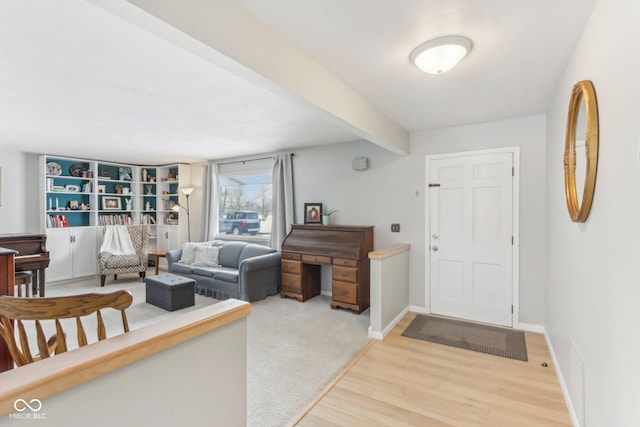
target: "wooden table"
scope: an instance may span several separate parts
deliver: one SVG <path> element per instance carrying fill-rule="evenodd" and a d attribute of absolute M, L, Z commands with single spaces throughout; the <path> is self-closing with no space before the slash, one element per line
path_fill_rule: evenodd
<path fill-rule="evenodd" d="M 159 274 L 159 259 L 165 257 L 166 257 L 167 251 L 156 251 L 151 253 L 154 257 L 155 272 L 155 276 Z"/>

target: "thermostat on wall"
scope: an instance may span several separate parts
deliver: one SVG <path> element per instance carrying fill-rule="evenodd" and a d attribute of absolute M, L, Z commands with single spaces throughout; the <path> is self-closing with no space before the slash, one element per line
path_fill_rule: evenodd
<path fill-rule="evenodd" d="M 353 160 L 352 165 L 353 169 L 357 171 L 363 171 L 367 169 L 368 167 L 368 158 L 364 157 L 358 157 Z"/>

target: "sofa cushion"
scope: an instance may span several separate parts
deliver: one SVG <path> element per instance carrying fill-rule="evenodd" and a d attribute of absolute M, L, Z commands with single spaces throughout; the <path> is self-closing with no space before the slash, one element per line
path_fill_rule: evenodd
<path fill-rule="evenodd" d="M 195 252 L 197 247 L 205 246 L 209 246 L 212 244 L 209 242 L 202 242 L 194 243 L 188 242 L 184 244 L 181 256 L 179 262 L 189 264 L 193 264 L 195 257 Z"/>
<path fill-rule="evenodd" d="M 222 280 L 237 283 L 237 278 L 239 274 L 238 270 L 236 269 L 220 267 L 205 267 L 193 266 L 193 274 L 196 276 L 200 276 L 219 279 Z"/>
<path fill-rule="evenodd" d="M 194 272 L 194 268 L 192 265 L 178 262 L 176 262 L 171 265 L 171 271 L 172 273 L 183 274 L 193 274 Z"/>
<path fill-rule="evenodd" d="M 216 279 L 234 283 L 237 283 L 238 281 L 239 274 L 238 270 L 230 269 L 218 269 L 214 271 L 214 278 Z"/>
<path fill-rule="evenodd" d="M 205 277 L 209 277 L 213 278 L 215 273 L 216 267 L 212 267 L 194 266 L 193 269 L 193 274 L 196 275 Z"/>
<path fill-rule="evenodd" d="M 240 254 L 247 244 L 243 242 L 226 242 L 221 248 L 219 254 L 219 262 L 220 266 L 230 268 L 238 268 L 239 262 L 238 257 L 239 259 Z"/>
<path fill-rule="evenodd" d="M 196 247 L 194 260 L 193 264 L 197 266 L 212 267 L 217 267 L 219 264 L 219 255 L 220 247 L 204 246 Z"/>
<path fill-rule="evenodd" d="M 254 257 L 264 255 L 271 253 L 276 252 L 275 250 L 269 247 L 255 244 L 247 244 L 240 254 L 238 261 L 239 265 L 243 260 Z"/>

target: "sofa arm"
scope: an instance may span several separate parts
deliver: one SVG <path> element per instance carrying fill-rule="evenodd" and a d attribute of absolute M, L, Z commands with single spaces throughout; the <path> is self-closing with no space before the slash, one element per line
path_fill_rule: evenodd
<path fill-rule="evenodd" d="M 166 256 L 168 268 L 168 271 L 171 272 L 171 267 L 174 262 L 178 262 L 181 258 L 182 253 L 182 249 L 177 249 L 173 250 L 167 251 Z"/>
<path fill-rule="evenodd" d="M 279 266 L 281 262 L 281 254 L 277 252 L 267 254 L 245 259 L 241 262 L 239 266 L 239 274 L 242 275 L 244 271 L 246 273 L 267 268 L 275 266 Z"/>
<path fill-rule="evenodd" d="M 247 301 L 256 301 L 277 293 L 279 290 L 281 279 L 281 254 L 276 252 L 246 259 L 240 263 L 238 283 L 239 287 L 239 299 Z"/>

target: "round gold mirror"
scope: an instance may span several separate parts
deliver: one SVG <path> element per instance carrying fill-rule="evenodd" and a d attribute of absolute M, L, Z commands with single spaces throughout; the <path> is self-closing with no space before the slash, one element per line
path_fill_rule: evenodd
<path fill-rule="evenodd" d="M 580 81 L 574 85 L 569 105 L 564 156 L 565 190 L 567 205 L 570 217 L 575 222 L 585 222 L 589 215 L 593 197 L 596 177 L 598 153 L 598 117 L 597 102 L 593 86 L 590 81 Z"/>

